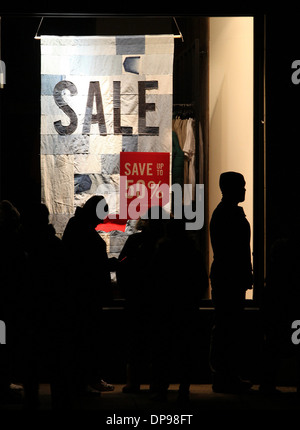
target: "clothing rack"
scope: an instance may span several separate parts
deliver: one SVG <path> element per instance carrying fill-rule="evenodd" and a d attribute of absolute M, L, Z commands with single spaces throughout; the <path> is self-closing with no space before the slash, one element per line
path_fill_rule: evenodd
<path fill-rule="evenodd" d="M 197 109 L 195 103 L 174 103 L 173 106 L 173 119 L 179 118 L 183 120 L 191 118 L 194 119 L 194 124 L 195 146 L 195 171 L 196 183 L 200 183 L 200 150 L 199 146 L 200 142 L 199 130 L 200 130 L 199 126 L 200 122 L 199 114 Z"/>
<path fill-rule="evenodd" d="M 175 97 L 174 110 L 180 110 L 180 106 L 184 109 L 192 109 L 192 117 L 194 118 L 196 127 L 195 132 L 196 150 L 195 159 L 195 165 L 196 183 L 199 183 L 199 136 L 200 110 L 199 101 L 201 100 L 200 93 L 201 57 L 203 57 L 204 51 L 200 50 L 200 44 L 199 39 L 195 39 L 193 43 L 184 49 L 181 49 L 174 59 L 174 87 L 176 91 Z M 188 76 L 192 77 L 189 79 L 185 78 Z"/>
<path fill-rule="evenodd" d="M 178 104 L 173 104 L 173 118 L 179 117 L 182 119 L 195 118 L 195 108 L 194 103 L 188 103 L 190 104 L 183 103 L 185 104 L 180 104 L 176 103 Z"/>

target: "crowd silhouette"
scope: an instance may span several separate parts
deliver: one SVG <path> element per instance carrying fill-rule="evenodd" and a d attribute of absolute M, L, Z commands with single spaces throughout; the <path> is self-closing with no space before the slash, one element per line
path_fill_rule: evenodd
<path fill-rule="evenodd" d="M 105 242 L 94 228 L 100 223 L 95 210 L 99 202 L 106 203 L 103 196 L 92 196 L 69 221 L 60 240 L 49 220 L 49 212 L 44 204 L 31 204 L 21 213 L 7 200 L 0 202 L 1 285 L 0 320 L 5 321 L 9 334 L 9 342 L 0 350 L 0 403 L 20 401 L 20 387 L 25 391 L 22 400 L 26 409 L 37 409 L 39 405 L 40 372 L 46 372 L 50 382 L 53 409 L 73 408 L 77 396 L 101 391 L 103 387 L 103 366 L 101 342 L 105 325 L 102 309 L 113 301 L 110 271 L 116 271 L 117 281 L 125 299 L 124 321 L 126 336 L 126 382 L 122 393 L 139 393 L 144 375 L 148 375 L 152 400 L 165 400 L 172 379 L 171 368 L 179 385 L 178 400 L 187 402 L 197 362 L 192 346 L 198 342 L 197 322 L 201 301 L 207 291 L 210 277 L 215 318 L 212 329 L 209 362 L 212 374 L 212 389 L 216 392 L 241 394 L 251 389 L 251 383 L 240 378 L 241 347 L 246 290 L 252 288 L 253 280 L 250 243 L 250 227 L 240 203 L 245 199 L 245 178 L 238 172 L 224 172 L 220 177 L 221 200 L 210 219 L 210 235 L 214 258 L 209 275 L 205 267 L 203 256 L 197 244 L 186 230 L 184 221 L 166 216 L 162 208 L 150 208 L 147 214 L 136 222 L 136 232 L 128 237 L 118 259 L 108 258 Z M 276 393 L 276 364 L 282 350 L 275 341 L 283 331 L 284 340 L 288 336 L 291 321 L 296 318 L 296 306 L 299 301 L 297 285 L 297 242 L 293 236 L 275 246 L 272 252 L 274 266 L 263 303 L 265 343 L 262 356 L 261 391 Z M 289 292 L 284 309 L 279 291 L 288 274 Z M 11 384 L 17 380 L 22 384 L 18 389 Z"/>
<path fill-rule="evenodd" d="M 179 392 L 180 400 L 188 399 L 189 389 L 193 372 L 194 358 L 192 352 L 192 344 L 197 341 L 197 334 L 195 330 L 196 315 L 200 305 L 201 298 L 208 286 L 208 281 L 202 256 L 195 244 L 187 234 L 185 228 L 184 221 L 175 219 L 168 220 L 161 211 L 159 218 L 152 217 L 152 207 L 145 219 L 140 219 L 137 226 L 141 231 L 129 237 L 119 257 L 118 278 L 126 300 L 126 315 L 128 342 L 127 383 L 122 392 L 138 392 L 141 384 L 141 375 L 145 373 L 145 367 L 151 367 L 150 378 L 150 390 L 154 399 L 165 399 L 170 381 L 170 366 L 173 359 L 180 385 Z"/>

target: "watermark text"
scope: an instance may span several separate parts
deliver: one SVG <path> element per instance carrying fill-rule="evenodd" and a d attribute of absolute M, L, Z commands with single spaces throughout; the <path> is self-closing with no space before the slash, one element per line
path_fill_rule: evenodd
<path fill-rule="evenodd" d="M 4 322 L 5 321 L 0 320 L 0 344 L 6 344 L 6 326 Z"/>
<path fill-rule="evenodd" d="M 166 219 L 171 217 L 171 211 L 173 219 L 181 219 L 185 220 L 185 226 L 186 230 L 200 230 L 204 224 L 204 184 L 196 184 L 193 190 L 192 184 L 185 184 L 183 187 L 179 184 L 172 184 L 170 187 L 167 183 L 158 184 L 154 183 L 149 186 L 141 181 L 137 183 L 133 184 L 128 183 L 126 176 L 120 176 L 120 186 L 118 191 L 110 184 L 101 184 L 97 189 L 97 194 L 105 197 L 109 208 L 109 212 L 105 201 L 100 201 L 96 208 L 97 215 L 100 220 L 104 219 L 109 215 L 109 219 L 127 219 L 136 220 L 140 218 L 146 219 L 150 215 L 152 219 L 158 219 L 162 216 Z M 158 206 L 164 208 L 164 212 L 157 210 Z"/>

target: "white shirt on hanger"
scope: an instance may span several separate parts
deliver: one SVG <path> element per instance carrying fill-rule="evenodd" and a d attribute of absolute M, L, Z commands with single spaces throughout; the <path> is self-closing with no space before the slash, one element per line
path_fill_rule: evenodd
<path fill-rule="evenodd" d="M 194 126 L 195 122 L 193 118 L 189 118 L 187 121 L 186 133 L 183 147 L 183 151 L 185 156 L 185 159 L 188 164 L 188 168 L 185 169 L 186 175 L 184 183 L 192 184 L 192 195 L 188 197 L 192 200 L 195 200 L 195 143 L 195 139 Z"/>

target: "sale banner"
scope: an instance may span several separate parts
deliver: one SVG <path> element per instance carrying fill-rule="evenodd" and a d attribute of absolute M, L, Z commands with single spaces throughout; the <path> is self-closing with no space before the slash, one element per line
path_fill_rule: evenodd
<path fill-rule="evenodd" d="M 108 204 L 111 218 L 118 219 L 119 209 L 119 172 L 120 153 L 129 152 L 172 152 L 173 73 L 174 39 L 173 34 L 164 35 L 104 36 L 41 36 L 41 141 L 40 147 L 41 159 L 41 190 L 42 202 L 47 205 L 51 222 L 58 234 L 62 235 L 69 219 L 74 216 L 77 207 L 81 207 L 92 195 L 104 195 Z M 119 240 L 115 231 L 125 233 L 126 223 L 106 221 L 99 226 L 98 231 L 104 234 L 108 249 L 116 254 L 120 251 Z"/>
<path fill-rule="evenodd" d="M 164 207 L 168 205 L 170 200 L 170 153 L 164 152 L 120 152 L 120 218 L 136 219 L 145 214 L 150 207 L 156 206 L 160 206 Z"/>

